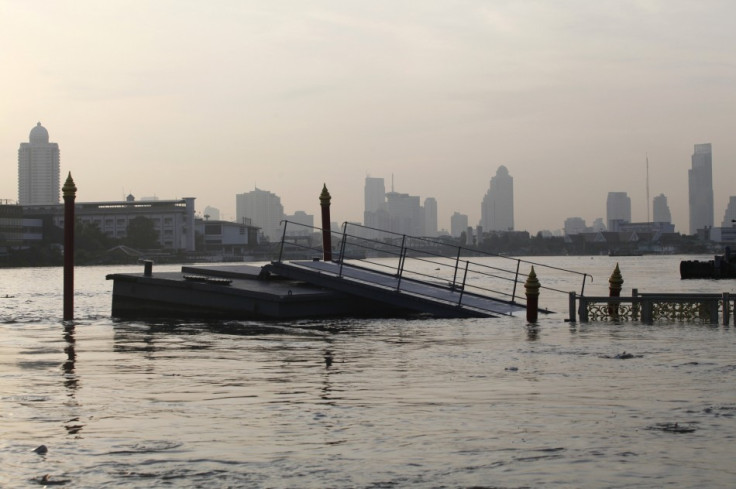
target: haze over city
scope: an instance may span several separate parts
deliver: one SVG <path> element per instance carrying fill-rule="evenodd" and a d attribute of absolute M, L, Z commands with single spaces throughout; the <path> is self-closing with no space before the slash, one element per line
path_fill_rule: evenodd
<path fill-rule="evenodd" d="M 729 196 L 736 194 L 736 102 L 735 3 L 724 1 L 587 1 L 543 2 L 466 1 L 340 2 L 336 1 L 96 2 L 86 0 L 40 3 L 1 0 L 0 5 L 0 61 L 3 67 L 0 121 L 1 199 L 17 199 L 17 148 L 39 120 L 61 148 L 61 174 L 72 171 L 81 201 L 116 200 L 125 196 L 196 197 L 198 211 L 209 205 L 220 209 L 224 218 L 235 218 L 235 195 L 257 187 L 279 195 L 287 213 L 302 210 L 317 215 L 323 182 L 332 194 L 332 220 L 363 221 L 363 189 L 365 176 L 384 178 L 396 191 L 438 199 L 439 228 L 449 229 L 449 216 L 455 211 L 467 214 L 472 226 L 480 219 L 480 202 L 500 164 L 514 177 L 515 229 L 533 232 L 561 228 L 566 217 L 605 218 L 607 192 L 623 191 L 632 198 L 632 221 L 646 221 L 646 160 L 649 156 L 649 198 L 665 193 L 677 231 L 688 233 L 688 172 L 695 143 L 712 143 L 715 222 L 720 224 Z"/>

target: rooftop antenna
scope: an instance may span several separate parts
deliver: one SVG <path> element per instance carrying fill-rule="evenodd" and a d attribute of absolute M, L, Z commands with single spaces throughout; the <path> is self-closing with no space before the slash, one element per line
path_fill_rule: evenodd
<path fill-rule="evenodd" d="M 394 175 L 392 172 L 391 181 L 391 191 L 393 194 L 394 190 Z"/>
<path fill-rule="evenodd" d="M 649 189 L 649 168 L 648 153 L 646 153 L 646 195 L 647 217 L 647 221 L 649 224 L 650 220 L 650 207 L 649 196 L 650 198 Z"/>

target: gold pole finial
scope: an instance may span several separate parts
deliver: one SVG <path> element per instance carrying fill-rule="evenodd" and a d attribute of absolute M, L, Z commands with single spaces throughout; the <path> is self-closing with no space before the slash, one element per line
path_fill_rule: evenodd
<path fill-rule="evenodd" d="M 66 197 L 74 197 L 76 194 L 77 188 L 75 185 L 70 171 L 66 180 L 62 188 L 63 196 Z"/>
<path fill-rule="evenodd" d="M 323 188 L 320 196 L 319 199 L 322 206 L 328 206 L 330 205 L 331 197 L 326 187 L 326 184 L 323 184 Z"/>

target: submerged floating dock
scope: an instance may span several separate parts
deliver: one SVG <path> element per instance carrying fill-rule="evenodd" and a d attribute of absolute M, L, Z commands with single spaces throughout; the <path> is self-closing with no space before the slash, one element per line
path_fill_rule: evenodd
<path fill-rule="evenodd" d="M 151 262 L 146 263 L 143 273 L 110 274 L 107 278 L 114 281 L 112 315 L 121 318 L 146 318 L 157 317 L 180 318 L 285 319 L 339 316 L 389 316 L 423 315 L 435 317 L 493 317 L 515 315 L 526 311 L 526 301 L 519 298 L 529 269 L 545 265 L 506 256 L 484 254 L 432 239 L 411 237 L 351 224 L 357 231 L 350 233 L 346 222 L 341 233 L 336 233 L 338 247 L 332 255 L 336 259 L 283 260 L 285 248 L 296 247 L 299 255 L 319 255 L 322 250 L 307 246 L 310 240 L 289 237 L 285 228 L 296 224 L 285 222 L 278 259 L 260 267 L 248 265 L 183 266 L 181 272 L 154 272 Z M 581 296 L 587 275 L 553 267 L 545 267 L 559 276 L 566 274 L 582 281 Z M 547 291 L 566 293 L 571 289 L 563 290 L 541 287 Z M 309 227 L 308 232 L 314 234 L 316 228 Z"/>

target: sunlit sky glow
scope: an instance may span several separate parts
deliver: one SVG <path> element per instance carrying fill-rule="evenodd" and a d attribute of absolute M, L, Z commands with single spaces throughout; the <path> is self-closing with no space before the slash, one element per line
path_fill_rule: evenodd
<path fill-rule="evenodd" d="M 38 120 L 48 129 L 51 141 L 60 144 L 62 179 L 71 170 L 81 201 L 118 200 L 129 194 L 167 198 L 194 196 L 200 213 L 208 204 L 220 209 L 224 218 L 235 219 L 235 194 L 258 188 L 279 194 L 287 214 L 300 209 L 319 217 L 319 194 L 325 182 L 332 195 L 332 220 L 362 221 L 364 177 L 382 177 L 399 192 L 438 199 L 439 227 L 449 229 L 449 216 L 455 211 L 467 214 L 472 225 L 480 219 L 480 203 L 498 166 L 505 165 L 515 182 L 515 228 L 532 232 L 561 228 L 566 217 L 604 218 L 608 191 L 629 192 L 634 222 L 646 220 L 646 156 L 649 160 L 650 198 L 665 193 L 678 231 L 688 233 L 687 173 L 694 144 L 712 142 L 716 225 L 720 225 L 730 195 L 736 195 L 736 3 L 730 0 L 510 1 L 485 0 L 257 1 L 115 0 L 33 1 L 0 0 L 0 162 L 0 198 L 17 200 L 17 150 Z"/>

